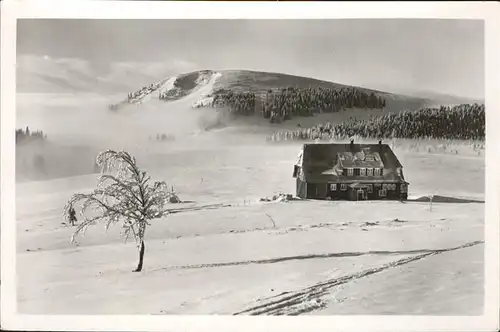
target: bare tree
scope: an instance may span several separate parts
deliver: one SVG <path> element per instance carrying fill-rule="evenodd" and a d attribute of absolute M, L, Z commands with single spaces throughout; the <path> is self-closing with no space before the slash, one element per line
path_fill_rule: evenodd
<path fill-rule="evenodd" d="M 122 235 L 126 242 L 131 235 L 135 240 L 139 250 L 139 262 L 137 267 L 133 272 L 142 271 L 145 248 L 144 239 L 146 228 L 150 225 L 149 221 L 167 215 L 169 211 L 164 208 L 173 192 L 169 192 L 165 182 L 158 182 L 150 183 L 151 177 L 144 171 L 140 170 L 136 163 L 136 159 L 127 152 L 108 150 L 99 154 L 96 161 L 101 170 L 116 170 L 116 175 L 105 174 L 102 172 L 99 178 L 97 187 L 93 192 L 86 194 L 78 193 L 73 195 L 64 208 L 64 216 L 67 221 L 71 215 L 70 211 L 77 204 L 82 203 L 81 211 L 82 221 L 77 227 L 71 239 L 72 243 L 79 234 L 84 234 L 88 227 L 99 222 L 104 222 L 106 230 L 113 224 L 122 223 Z"/>

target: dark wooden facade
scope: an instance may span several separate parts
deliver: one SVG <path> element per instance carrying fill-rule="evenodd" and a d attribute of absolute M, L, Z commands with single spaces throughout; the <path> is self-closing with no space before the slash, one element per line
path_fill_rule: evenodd
<path fill-rule="evenodd" d="M 298 162 L 295 166 L 293 175 L 296 179 L 296 195 L 301 198 L 312 199 L 353 200 L 406 200 L 408 196 L 408 183 L 404 178 L 401 165 L 389 146 L 381 144 L 362 145 L 350 143 L 352 144 L 305 144 Z"/>
<path fill-rule="evenodd" d="M 332 182 L 324 183 L 309 183 L 296 178 L 296 195 L 302 198 L 340 200 L 380 200 L 384 199 L 391 200 L 406 200 L 408 197 L 408 185 L 406 182 L 400 183 L 369 183 L 369 179 L 359 183 L 336 183 Z"/>

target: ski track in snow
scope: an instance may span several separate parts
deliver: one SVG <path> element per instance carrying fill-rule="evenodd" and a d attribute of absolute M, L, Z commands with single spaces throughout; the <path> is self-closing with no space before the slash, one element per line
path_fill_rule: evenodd
<path fill-rule="evenodd" d="M 423 249 L 400 251 L 378 251 L 356 252 L 348 252 L 316 254 L 301 255 L 258 260 L 253 260 L 233 262 L 202 264 L 192 265 L 174 266 L 158 269 L 161 270 L 166 270 L 193 269 L 210 268 L 231 266 L 255 264 L 270 264 L 293 260 L 322 259 L 331 258 L 354 257 L 368 255 L 392 255 L 429 254 L 440 253 L 463 248 L 463 246 L 458 246 L 460 247 L 441 249 Z M 483 241 L 472 242 L 464 246 L 474 245 L 483 243 Z"/>
<path fill-rule="evenodd" d="M 327 302 L 321 298 L 328 294 L 331 289 L 337 286 L 393 268 L 432 256 L 447 252 L 466 248 L 485 243 L 483 241 L 474 241 L 463 245 L 451 248 L 426 251 L 422 249 L 422 253 L 416 256 L 409 257 L 402 259 L 370 269 L 364 270 L 360 272 L 338 278 L 331 279 L 297 291 L 285 292 L 264 300 L 271 300 L 266 303 L 258 305 L 233 314 L 234 315 L 297 315 L 327 307 Z M 317 258 L 325 258 L 321 256 Z"/>

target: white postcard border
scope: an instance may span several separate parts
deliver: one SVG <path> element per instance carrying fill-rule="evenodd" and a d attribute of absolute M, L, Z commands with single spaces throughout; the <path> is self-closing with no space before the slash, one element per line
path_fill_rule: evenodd
<path fill-rule="evenodd" d="M 81 331 L 98 330 L 121 331 L 168 331 L 175 330 L 190 331 L 211 330 L 220 331 L 316 331 L 346 330 L 378 331 L 387 330 L 396 331 L 415 330 L 478 331 L 498 329 L 499 287 L 499 229 L 500 183 L 499 179 L 500 131 L 494 125 L 500 123 L 500 29 L 498 3 L 442 2 L 438 3 L 390 2 L 361 3 L 357 2 L 303 2 L 299 3 L 261 2 L 245 3 L 223 2 L 193 2 L 67 1 L 38 1 L 1 2 L 1 144 L 1 288 L 2 328 L 20 330 L 64 330 Z M 13 134 L 15 127 L 15 103 L 16 21 L 20 18 L 107 18 L 118 19 L 129 18 L 140 19 L 191 18 L 263 18 L 267 19 L 316 18 L 408 18 L 484 19 L 485 23 L 486 85 L 486 154 L 485 293 L 485 312 L 483 316 L 355 316 L 273 317 L 217 316 L 152 316 L 132 315 L 128 316 L 66 315 L 21 315 L 16 313 L 16 285 L 15 258 L 16 250 L 15 199 L 15 143 Z"/>

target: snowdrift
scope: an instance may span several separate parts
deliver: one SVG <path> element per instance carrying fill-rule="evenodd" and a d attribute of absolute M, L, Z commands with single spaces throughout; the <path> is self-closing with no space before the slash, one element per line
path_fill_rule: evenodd
<path fill-rule="evenodd" d="M 409 201 L 422 202 L 430 202 L 432 196 L 432 202 L 435 203 L 485 203 L 485 201 L 483 200 L 474 199 L 470 198 L 464 198 L 447 196 L 437 195 L 431 195 L 429 196 L 422 196 L 415 198 L 411 198 L 407 200 Z"/>

